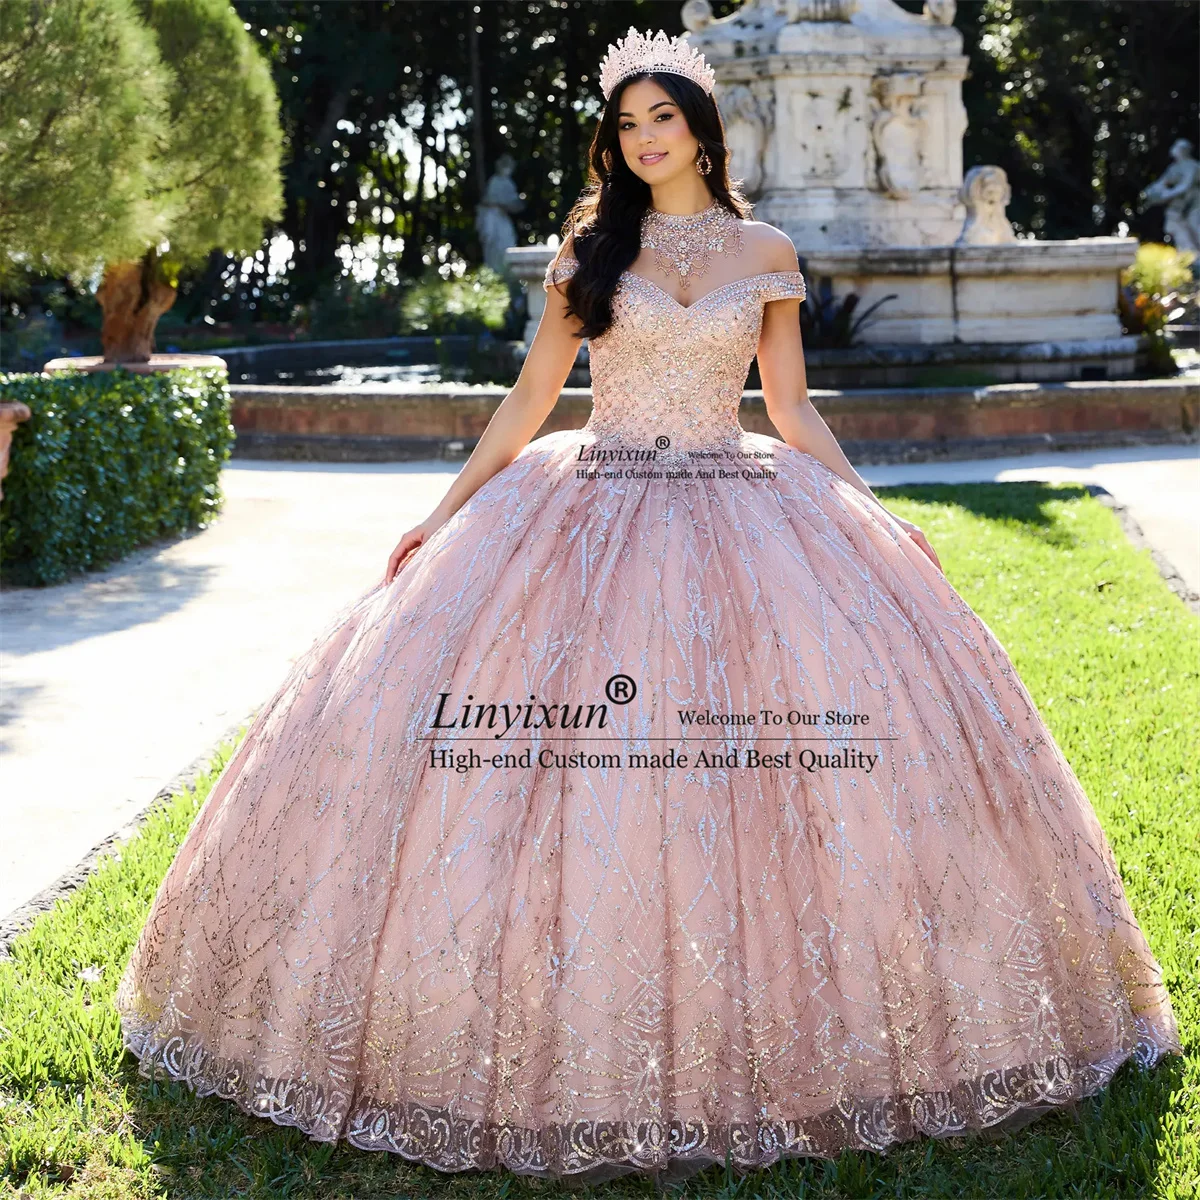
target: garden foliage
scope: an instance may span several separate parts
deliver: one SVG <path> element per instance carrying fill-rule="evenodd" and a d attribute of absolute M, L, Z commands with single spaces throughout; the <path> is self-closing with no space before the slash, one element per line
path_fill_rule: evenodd
<path fill-rule="evenodd" d="M 34 585 L 54 584 L 85 570 L 108 565 L 149 541 L 206 526 L 223 504 L 218 473 L 230 454 L 234 438 L 226 371 L 219 368 L 189 368 L 144 375 L 121 369 L 103 373 L 0 374 L 0 398 L 27 404 L 33 417 L 15 427 L 0 516 L 0 564 L 8 581 Z"/>

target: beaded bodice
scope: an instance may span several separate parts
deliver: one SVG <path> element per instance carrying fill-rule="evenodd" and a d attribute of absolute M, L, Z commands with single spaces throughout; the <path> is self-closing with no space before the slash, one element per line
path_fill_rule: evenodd
<path fill-rule="evenodd" d="M 742 278 L 717 286 L 686 307 L 648 278 L 625 270 L 613 295 L 613 324 L 589 343 L 594 408 L 584 428 L 602 438 L 630 446 L 661 449 L 657 461 L 738 440 L 743 432 L 738 419 L 739 402 L 760 335 L 764 304 L 776 299 L 805 297 L 805 283 L 800 271 L 769 272 Z M 543 284 L 546 289 L 570 277 L 579 263 L 568 254 L 548 266 Z"/>

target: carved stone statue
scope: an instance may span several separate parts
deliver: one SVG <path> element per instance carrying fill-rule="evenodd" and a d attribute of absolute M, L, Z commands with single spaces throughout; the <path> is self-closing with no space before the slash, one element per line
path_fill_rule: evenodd
<path fill-rule="evenodd" d="M 688 32 L 697 32 L 712 24 L 713 14 L 709 0 L 686 0 L 682 8 L 681 15 L 682 24 Z"/>
<path fill-rule="evenodd" d="M 892 198 L 905 199 L 922 188 L 922 167 L 923 109 L 916 103 L 922 92 L 924 84 L 923 76 L 916 72 L 896 72 L 876 76 L 872 81 L 872 89 L 879 106 L 872 124 L 872 135 L 877 156 L 879 182 L 882 189 Z"/>
<path fill-rule="evenodd" d="M 1165 206 L 1164 231 L 1178 250 L 1200 252 L 1200 164 L 1195 157 L 1193 143 L 1180 137 L 1173 144 L 1170 151 L 1173 161 L 1160 178 L 1144 189 L 1141 198 L 1145 204 Z"/>
<path fill-rule="evenodd" d="M 1005 170 L 995 165 L 982 165 L 971 168 L 965 175 L 960 195 L 968 211 L 962 231 L 957 239 L 957 244 L 972 245 L 996 245 L 1016 242 L 1017 238 L 1004 210 L 1011 199 L 1011 189 Z"/>
<path fill-rule="evenodd" d="M 516 231 L 510 215 L 521 211 L 525 205 L 512 178 L 516 160 L 506 152 L 497 160 L 496 171 L 488 180 L 483 198 L 476 211 L 475 226 L 482 246 L 485 264 L 507 277 L 510 273 L 505 251 L 517 243 Z"/>
<path fill-rule="evenodd" d="M 859 0 L 777 0 L 778 10 L 784 13 L 788 23 L 811 21 L 820 22 L 848 22 L 859 8 Z"/>
<path fill-rule="evenodd" d="M 949 26 L 953 24 L 956 12 L 956 0 L 926 0 L 922 16 L 936 23 Z"/>
<path fill-rule="evenodd" d="M 739 83 L 722 90 L 720 98 L 721 110 L 726 126 L 726 140 L 731 152 L 729 168 L 731 176 L 742 180 L 745 193 L 752 197 L 760 193 L 764 179 L 764 157 L 769 129 L 772 123 L 769 112 L 764 112 L 762 104 L 749 84 Z"/>

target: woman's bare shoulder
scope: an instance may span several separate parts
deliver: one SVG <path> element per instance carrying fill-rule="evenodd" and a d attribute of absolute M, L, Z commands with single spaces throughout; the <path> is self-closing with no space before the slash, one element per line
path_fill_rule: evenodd
<path fill-rule="evenodd" d="M 795 271 L 799 269 L 798 255 L 791 239 L 784 231 L 766 222 L 740 219 L 739 224 L 742 230 L 745 248 L 754 258 L 762 272 L 785 271 Z"/>

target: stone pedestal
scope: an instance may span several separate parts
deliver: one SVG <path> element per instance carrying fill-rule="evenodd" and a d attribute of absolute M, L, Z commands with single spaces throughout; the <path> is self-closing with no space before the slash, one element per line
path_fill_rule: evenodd
<path fill-rule="evenodd" d="M 51 374 L 80 369 L 88 373 L 110 371 L 119 367 L 134 373 L 147 374 L 183 368 L 216 368 L 227 370 L 225 360 L 215 355 L 192 353 L 154 354 L 148 362 L 125 362 L 119 363 L 107 362 L 100 356 L 87 356 L 59 358 L 48 361 L 43 368 L 44 373 Z"/>
<path fill-rule="evenodd" d="M 546 306 L 547 294 L 542 285 L 546 270 L 557 252 L 557 247 L 544 244 L 510 247 L 506 252 L 510 272 L 522 285 L 526 295 L 527 319 L 522 339 L 527 343 L 531 343 Z"/>

